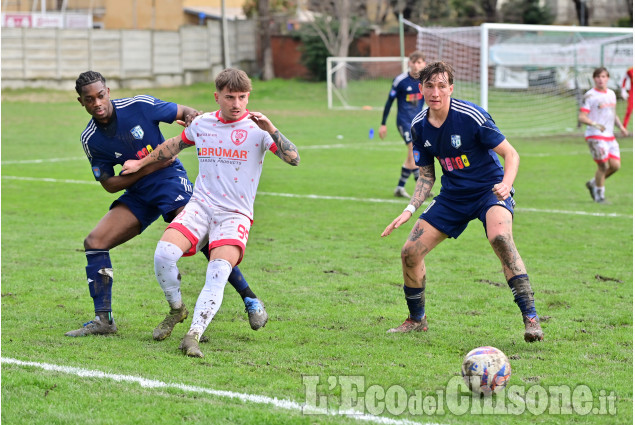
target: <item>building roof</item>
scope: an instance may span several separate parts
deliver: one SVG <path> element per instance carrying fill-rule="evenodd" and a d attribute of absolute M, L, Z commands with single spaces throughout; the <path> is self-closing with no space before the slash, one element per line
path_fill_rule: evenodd
<path fill-rule="evenodd" d="M 197 16 L 204 15 L 205 18 L 210 19 L 222 19 L 222 7 L 202 6 L 197 6 L 195 7 L 184 7 L 184 13 L 191 14 Z M 226 18 L 232 20 L 243 20 L 247 19 L 246 15 L 241 7 L 226 7 L 225 10 Z"/>

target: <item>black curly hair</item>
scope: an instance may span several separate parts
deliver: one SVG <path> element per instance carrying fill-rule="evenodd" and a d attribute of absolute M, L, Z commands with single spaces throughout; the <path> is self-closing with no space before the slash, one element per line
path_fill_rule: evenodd
<path fill-rule="evenodd" d="M 77 93 L 81 96 L 81 91 L 84 86 L 100 81 L 105 85 L 106 84 L 106 80 L 101 73 L 94 71 L 87 71 L 80 74 L 76 81 L 75 89 Z"/>

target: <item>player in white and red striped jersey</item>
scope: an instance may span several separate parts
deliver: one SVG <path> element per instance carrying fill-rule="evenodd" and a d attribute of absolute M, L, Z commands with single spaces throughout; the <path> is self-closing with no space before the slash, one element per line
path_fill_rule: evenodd
<path fill-rule="evenodd" d="M 622 135 L 627 136 L 628 132 L 621 122 L 616 113 L 616 94 L 608 87 L 609 73 L 606 68 L 601 67 L 594 70 L 593 77 L 595 86 L 586 92 L 579 113 L 578 122 L 588 125 L 585 133 L 585 137 L 593 159 L 597 164 L 597 169 L 594 177 L 586 182 L 586 186 L 595 202 L 605 203 L 605 180 L 620 169 L 621 163 L 619 145 L 614 134 L 614 124 L 620 128 Z"/>
<path fill-rule="evenodd" d="M 298 165 L 300 160 L 296 146 L 283 136 L 267 117 L 261 113 L 248 111 L 246 107 L 252 87 L 250 79 L 244 71 L 228 68 L 217 75 L 215 98 L 220 107 L 218 111 L 197 116 L 186 128 L 181 135 L 168 140 L 156 148 L 151 154 L 140 160 L 131 160 L 124 163 L 122 174 L 131 174 L 152 163 L 174 157 L 186 147 L 196 146 L 199 160 L 199 171 L 193 195 L 183 211 L 170 224 L 158 244 L 155 253 L 155 274 L 168 300 L 180 289 L 180 276 L 176 263 L 182 256 L 194 254 L 202 244 L 209 243 L 210 259 L 207 269 L 206 281 L 197 301 L 190 329 L 181 342 L 180 349 L 187 355 L 193 357 L 204 357 L 198 345 L 201 336 L 219 309 L 222 302 L 224 287 L 232 268 L 240 262 L 243 256 L 253 218 L 253 205 L 266 152 L 270 151 L 290 165 Z"/>

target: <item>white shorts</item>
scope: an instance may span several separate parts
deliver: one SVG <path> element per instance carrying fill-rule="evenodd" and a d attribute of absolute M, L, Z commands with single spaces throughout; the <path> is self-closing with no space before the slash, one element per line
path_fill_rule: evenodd
<path fill-rule="evenodd" d="M 615 159 L 620 160 L 620 151 L 618 142 L 615 140 L 609 141 L 590 138 L 586 140 L 589 147 L 590 152 L 593 158 L 596 163 L 603 163 L 607 161 L 611 158 Z"/>
<path fill-rule="evenodd" d="M 191 242 L 192 246 L 188 252 L 184 253 L 184 257 L 193 255 L 208 243 L 210 251 L 214 248 L 226 245 L 234 245 L 240 248 L 241 253 L 237 265 L 242 260 L 247 242 L 252 220 L 242 214 L 218 209 L 213 209 L 201 203 L 192 197 L 181 213 L 177 215 L 168 227 L 179 231 Z"/>

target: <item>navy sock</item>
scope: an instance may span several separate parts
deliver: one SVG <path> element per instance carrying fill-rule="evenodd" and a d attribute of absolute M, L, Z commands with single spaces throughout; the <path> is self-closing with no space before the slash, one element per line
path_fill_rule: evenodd
<path fill-rule="evenodd" d="M 425 313 L 425 301 L 424 288 L 411 288 L 404 285 L 403 289 L 405 296 L 411 319 L 419 321 L 424 317 Z"/>
<path fill-rule="evenodd" d="M 105 250 L 85 250 L 87 260 L 86 273 L 90 294 L 93 299 L 95 311 L 96 313 L 103 312 L 112 312 L 111 301 L 112 296 L 113 274 L 111 261 L 109 255 L 109 251 Z"/>
<path fill-rule="evenodd" d="M 255 294 L 252 291 L 239 268 L 236 265 L 232 270 L 229 277 L 228 276 L 228 281 L 235 289 L 243 299 L 246 297 L 253 298 L 257 298 Z"/>
<path fill-rule="evenodd" d="M 412 169 L 411 171 L 413 175 L 415 182 L 417 181 L 420 175 L 420 171 L 419 168 L 415 168 L 417 169 Z"/>
<path fill-rule="evenodd" d="M 398 182 L 398 186 L 403 187 L 404 187 L 412 171 L 411 170 L 404 167 L 401 168 L 401 173 L 400 178 Z"/>
<path fill-rule="evenodd" d="M 527 274 L 523 274 L 512 277 L 508 280 L 508 284 L 514 296 L 514 301 L 520 309 L 523 316 L 533 318 L 537 316 L 532 289 Z"/>

